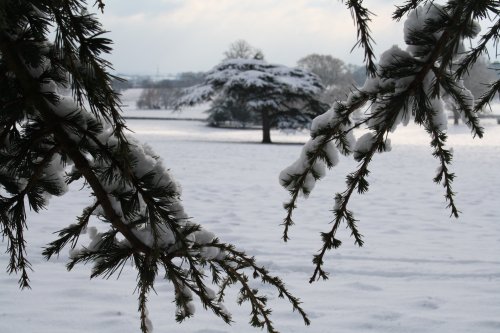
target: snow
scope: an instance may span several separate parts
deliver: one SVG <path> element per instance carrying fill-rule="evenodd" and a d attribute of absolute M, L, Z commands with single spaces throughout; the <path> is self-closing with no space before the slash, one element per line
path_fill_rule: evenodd
<path fill-rule="evenodd" d="M 443 15 L 444 10 L 443 6 L 431 3 L 428 3 L 423 6 L 418 7 L 417 9 L 410 12 L 407 19 L 404 23 L 404 34 L 405 42 L 409 45 L 407 50 L 414 55 L 420 55 L 420 53 L 426 51 L 425 46 L 419 45 L 411 45 L 411 40 L 410 35 L 417 31 L 424 31 L 424 29 L 428 24 L 429 21 L 438 21 L 442 20 L 441 16 Z M 432 34 L 436 41 L 439 39 L 442 33 L 441 31 L 437 32 L 433 32 Z M 425 31 L 427 33 L 429 31 Z"/>
<path fill-rule="evenodd" d="M 339 162 L 339 152 L 336 148 L 332 142 L 328 142 L 323 149 L 328 159 L 332 164 L 332 166 L 336 166 Z"/>
<path fill-rule="evenodd" d="M 270 294 L 274 322 L 281 332 L 332 332 L 347 333 L 370 332 L 469 332 L 496 333 L 500 331 L 499 311 L 500 307 L 500 232 L 498 199 L 500 192 L 498 169 L 500 162 L 500 126 L 488 119 L 483 122 L 486 132 L 483 140 L 473 140 L 466 125 L 448 126 L 449 141 L 455 153 L 452 169 L 457 175 L 454 185 L 461 216 L 458 220 L 450 219 L 443 196 L 443 188 L 431 182 L 439 162 L 432 157 L 428 137 L 423 128 L 410 124 L 391 134 L 392 153 L 375 155 L 369 178 L 371 188 L 367 195 L 353 197 L 353 210 L 366 243 L 363 248 L 356 248 L 346 229 L 338 233 L 344 245 L 326 256 L 326 267 L 331 274 L 329 280 L 308 284 L 312 271 L 311 258 L 321 246 L 319 232 L 328 230 L 332 218 L 333 194 L 344 189 L 345 175 L 357 166 L 352 159 L 341 157 L 339 165 L 321 180 L 307 200 L 300 200 L 288 244 L 281 241 L 283 210 L 280 204 L 289 197 L 277 182 L 279 171 L 296 158 L 309 136 L 305 131 L 290 136 L 277 131 L 272 133 L 274 141 L 285 144 L 260 145 L 260 130 L 226 130 L 206 127 L 202 122 L 182 121 L 129 120 L 128 125 L 142 142 L 148 143 L 183 187 L 182 203 L 189 215 L 224 241 L 233 243 L 253 256 L 274 274 L 282 276 L 293 294 L 301 298 L 313 324 L 306 328 L 299 317 L 270 288 L 264 287 L 262 291 Z M 48 210 L 40 214 L 28 213 L 28 252 L 34 271 L 31 275 L 32 290 L 20 291 L 17 282 L 18 277 L 0 273 L 0 332 L 80 333 L 89 332 L 123 333 L 139 331 L 137 296 L 134 292 L 137 272 L 130 266 L 125 267 L 119 280 L 89 280 L 90 266 L 78 266 L 68 274 L 65 267 L 69 252 L 46 263 L 42 256 L 42 247 L 55 238 L 53 233 L 70 224 L 88 203 L 89 192 L 79 191 L 82 184 L 73 184 L 65 196 L 51 199 Z M 230 327 L 217 319 L 197 302 L 195 316 L 181 324 L 175 323 L 172 285 L 159 278 L 148 308 L 156 331 L 171 331 L 185 333 L 260 332 L 248 326 L 249 306 L 236 306 L 234 291 L 228 293 L 225 304 L 235 321 Z M 89 228 L 85 237 L 96 238 L 101 230 Z M 8 256 L 1 255 L 0 266 L 7 267 Z M 205 233 L 199 242 L 210 241 L 210 234 Z"/>
<path fill-rule="evenodd" d="M 354 158 L 356 161 L 360 161 L 362 156 L 368 152 L 373 144 L 376 140 L 374 134 L 371 132 L 367 132 L 369 133 L 366 133 L 360 137 L 358 139 L 355 146 L 354 147 Z"/>
<path fill-rule="evenodd" d="M 331 122 L 335 120 L 335 113 L 333 108 L 330 108 L 329 110 L 320 115 L 319 115 L 313 119 L 311 125 L 310 130 L 312 134 L 315 134 L 321 130 L 327 128 L 331 123 Z"/>
<path fill-rule="evenodd" d="M 324 161 L 316 160 L 312 165 L 309 157 L 317 148 L 322 140 L 322 136 L 319 136 L 306 142 L 302 150 L 299 158 L 292 164 L 280 172 L 279 179 L 280 184 L 289 190 L 293 189 L 296 183 L 292 180 L 293 176 L 303 174 L 310 166 L 312 170 L 307 173 L 302 189 L 303 194 L 307 196 L 313 189 L 316 182 L 316 178 L 320 179 L 324 177 L 326 173 L 326 165 Z M 337 154 L 333 153 L 334 148 L 330 141 L 325 147 L 324 151 L 327 157 L 332 157 L 333 159 L 329 161 L 334 165 L 338 162 Z"/>
<path fill-rule="evenodd" d="M 448 127 L 448 121 L 446 112 L 444 109 L 443 102 L 439 99 L 434 99 L 430 100 L 433 111 L 435 112 L 432 116 L 432 123 L 436 126 L 439 131 L 446 131 Z"/>

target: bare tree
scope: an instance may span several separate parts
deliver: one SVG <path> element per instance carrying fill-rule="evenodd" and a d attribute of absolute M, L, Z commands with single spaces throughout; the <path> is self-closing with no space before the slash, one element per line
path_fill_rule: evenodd
<path fill-rule="evenodd" d="M 224 60 L 240 58 L 247 59 L 252 59 L 263 60 L 264 56 L 261 50 L 254 47 L 244 40 L 240 39 L 230 44 L 229 48 L 224 54 L 225 58 Z"/>
<path fill-rule="evenodd" d="M 463 76 L 463 82 L 465 87 L 470 90 L 475 99 L 479 99 L 483 94 L 487 92 L 488 86 L 494 82 L 497 78 L 496 71 L 492 67 L 490 63 L 486 57 L 482 56 L 476 62 L 473 66 L 469 68 L 468 72 Z M 454 120 L 454 124 L 458 126 L 460 119 L 460 114 L 456 107 L 448 106 L 452 109 Z"/>
<path fill-rule="evenodd" d="M 331 104 L 336 101 L 344 99 L 349 94 L 356 82 L 347 65 L 341 60 L 328 55 L 311 54 L 297 61 L 298 66 L 317 75 L 321 80 L 325 88 L 320 97 L 323 103 Z"/>
<path fill-rule="evenodd" d="M 346 80 L 346 76 L 348 76 L 349 72 L 348 68 L 342 60 L 333 57 L 330 55 L 311 54 L 307 56 L 302 58 L 297 62 L 298 66 L 311 72 L 317 75 L 325 86 L 337 84 L 342 81 Z"/>
<path fill-rule="evenodd" d="M 495 71 L 486 57 L 481 57 L 469 70 L 467 75 L 464 76 L 464 85 L 471 91 L 475 98 L 478 98 L 482 95 L 488 90 L 488 86 L 497 79 L 497 75 Z"/>

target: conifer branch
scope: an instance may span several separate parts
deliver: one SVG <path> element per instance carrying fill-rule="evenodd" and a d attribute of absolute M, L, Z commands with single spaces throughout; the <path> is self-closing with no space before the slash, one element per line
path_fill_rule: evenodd
<path fill-rule="evenodd" d="M 144 333 L 148 333 L 152 332 L 152 327 L 151 322 L 148 316 L 147 304 L 149 291 L 153 290 L 155 278 L 157 274 L 158 269 L 153 258 L 151 258 L 149 254 L 142 257 L 135 255 L 135 263 L 138 268 L 138 286 L 137 286 L 139 294 L 138 301 L 139 299 L 139 306 L 138 308 L 140 313 L 141 327 L 141 331 Z"/>
<path fill-rule="evenodd" d="M 459 217 L 459 212 L 455 204 L 454 198 L 456 193 L 452 189 L 452 184 L 455 177 L 454 173 L 449 173 L 449 166 L 452 161 L 452 151 L 444 148 L 447 138 L 447 134 L 441 131 L 429 120 L 426 125 L 426 130 L 430 135 L 432 139 L 431 142 L 431 146 L 434 150 L 432 155 L 440 160 L 440 166 L 434 180 L 435 183 L 442 184 L 446 192 L 445 197 L 448 204 L 445 208 L 450 208 L 451 212 L 450 216 Z"/>
<path fill-rule="evenodd" d="M 474 111 L 473 105 L 474 103 L 473 96 L 466 96 L 463 92 L 465 88 L 459 86 L 454 78 L 454 76 L 449 74 L 440 72 L 438 68 L 434 67 L 433 69 L 436 79 L 434 87 L 434 95 L 439 97 L 439 91 L 435 91 L 442 87 L 445 91 L 452 99 L 457 108 L 464 118 L 464 122 L 471 130 L 473 137 L 478 136 L 476 137 L 482 138 L 484 133 L 484 128 L 480 126 L 479 118 Z"/>
<path fill-rule="evenodd" d="M 102 13 L 104 13 L 104 10 L 105 4 L 103 0 L 96 0 L 94 4 L 95 5 L 97 5 L 98 9 L 101 10 Z"/>
<path fill-rule="evenodd" d="M 310 325 L 310 321 L 306 313 L 301 307 L 301 301 L 290 293 L 284 283 L 279 277 L 270 275 L 267 269 L 256 264 L 254 257 L 248 257 L 244 252 L 236 250 L 234 246 L 220 243 L 216 240 L 209 245 L 210 246 L 217 248 L 229 255 L 229 260 L 232 261 L 241 263 L 241 268 L 248 268 L 253 270 L 253 279 L 260 278 L 263 283 L 266 283 L 276 288 L 278 291 L 280 298 L 286 298 L 292 305 L 293 310 L 298 312 L 303 319 L 306 325 Z"/>
<path fill-rule="evenodd" d="M 6 201 L 6 209 L 9 209 L 11 205 L 15 204 L 16 202 L 20 202 L 24 201 L 25 196 L 29 196 L 30 207 L 37 213 L 43 206 L 43 202 L 39 202 L 30 199 L 36 195 L 36 188 L 39 183 L 47 165 L 50 163 L 55 154 L 59 153 L 61 147 L 57 146 L 54 146 L 43 154 L 43 159 L 38 163 L 33 163 L 35 166 L 32 173 L 23 189 L 13 196 Z"/>
<path fill-rule="evenodd" d="M 3 33 L 0 33 L 0 50 L 3 57 L 10 67 L 18 79 L 19 85 L 23 90 L 23 94 L 29 102 L 40 112 L 46 123 L 52 124 L 52 130 L 54 137 L 59 144 L 61 150 L 71 158 L 77 168 L 82 174 L 92 188 L 106 215 L 109 220 L 129 241 L 136 250 L 147 253 L 151 250 L 129 230 L 131 229 L 122 221 L 120 216 L 115 211 L 107 193 L 94 172 L 87 159 L 72 142 L 72 140 L 63 128 L 59 127 L 60 119 L 53 112 L 51 108 L 40 92 L 39 84 L 32 78 L 20 57 L 12 47 L 13 41 Z"/>
<path fill-rule="evenodd" d="M 208 288 L 203 281 L 204 276 L 197 268 L 196 271 L 183 270 L 173 265 L 170 260 L 161 259 L 166 270 L 167 278 L 174 284 L 175 294 L 175 302 L 178 310 L 176 316 L 176 321 L 181 322 L 187 318 L 191 317 L 193 314 L 189 304 L 193 300 L 190 294 L 191 292 L 197 295 L 202 304 L 205 309 L 209 309 L 218 317 L 222 319 L 225 323 L 230 324 L 232 320 L 230 315 L 222 306 L 223 299 L 217 299 L 208 295 Z M 215 266 L 216 261 L 209 260 Z M 194 278 L 193 275 L 198 275 L 198 278 Z M 203 267 L 203 263 L 199 264 Z"/>
<path fill-rule="evenodd" d="M 497 82 L 490 85 L 490 89 L 482 98 L 478 106 L 472 108 L 472 101 L 461 84 L 456 82 L 455 76 L 449 71 L 463 40 L 472 36 L 474 29 L 471 19 L 484 14 L 481 10 L 491 5 L 491 1 L 484 1 L 476 7 L 465 1 L 458 4 L 450 2 L 448 6 L 442 7 L 430 1 L 417 1 L 407 1 L 405 6 L 398 7 L 394 15 L 397 20 L 423 2 L 427 6 L 413 17 L 413 25 L 417 18 L 423 22 L 421 27 L 407 29 L 405 40 L 409 41 L 411 53 L 393 48 L 381 57 L 384 64 L 380 66 L 376 77 L 368 81 L 360 92 L 349 96 L 349 101 L 363 94 L 371 93 L 372 97 L 365 99 L 372 101 L 371 111 L 364 120 L 343 128 L 331 126 L 332 120 L 324 114 L 316 119 L 321 129 L 312 131 L 311 135 L 312 139 L 305 146 L 307 159 L 301 158 L 296 163 L 307 164 L 296 174 L 288 173 L 283 176 L 284 172 L 295 164 L 284 170 L 280 176 L 280 182 L 291 193 L 291 200 L 284 205 L 288 215 L 284 220 L 286 240 L 289 226 L 293 224 L 291 213 L 296 207 L 296 201 L 299 193 L 306 182 L 308 174 L 314 174 L 314 163 L 323 146 L 323 142 L 344 136 L 358 126 L 365 123 L 372 132 L 369 147 L 359 151 L 354 150 L 354 158 L 362 162 L 357 170 L 347 176 L 347 190 L 336 195 L 333 224 L 329 231 L 321 234 L 323 244 L 319 253 L 312 258 L 315 268 L 310 283 L 320 278 L 326 279 L 328 275 L 322 268 L 326 251 L 340 246 L 341 242 L 335 236 L 341 222 L 345 221 L 357 245 L 362 245 L 362 238 L 356 227 L 356 221 L 351 211 L 347 209 L 349 201 L 356 188 L 361 195 L 368 190 L 368 166 L 375 153 L 387 150 L 385 141 L 387 134 L 395 128 L 401 119 L 408 119 L 412 115 L 416 124 L 423 126 L 431 137 L 431 145 L 434 149 L 433 155 L 440 160 L 441 167 L 434 181 L 443 185 L 447 202 L 453 216 L 458 216 L 459 211 L 455 205 L 452 184 L 455 174 L 448 172 L 451 161 L 451 151 L 445 149 L 446 134 L 443 129 L 447 120 L 439 106 L 441 96 L 448 95 L 463 115 L 474 136 L 482 137 L 483 131 L 475 112 L 490 101 L 498 90 L 500 86 Z M 432 19 L 418 18 L 419 14 L 425 16 L 431 11 Z M 498 33 L 490 30 L 486 35 L 498 37 Z M 321 139 L 315 147 L 313 139 Z M 362 144 L 366 145 L 366 139 Z M 312 145 L 312 149 L 306 147 Z"/>
<path fill-rule="evenodd" d="M 112 40 L 102 37 L 105 32 L 101 29 L 101 25 L 93 15 L 86 13 L 86 8 L 78 1 L 73 1 L 71 7 L 69 3 L 64 2 L 61 7 L 55 6 L 50 7 L 57 28 L 55 41 L 56 53 L 62 58 L 58 65 L 65 69 L 71 76 L 71 84 L 74 95 L 81 107 L 87 100 L 91 111 L 98 120 L 102 117 L 113 126 L 115 136 L 118 140 L 118 150 L 126 156 L 127 150 L 127 141 L 124 134 L 126 126 L 120 112 L 120 102 L 117 93 L 113 91 L 110 83 L 112 79 L 120 79 L 108 73 L 105 69 L 112 69 L 111 64 L 99 56 L 103 53 L 110 53 Z M 98 8 L 103 10 L 104 4 L 99 0 Z"/>
<path fill-rule="evenodd" d="M 476 103 L 473 112 L 478 112 L 486 107 L 494 98 L 500 94 L 500 80 L 498 80 L 489 85 L 489 89 L 482 95 Z"/>
<path fill-rule="evenodd" d="M 375 15 L 362 5 L 363 0 L 345 0 L 345 3 L 350 11 L 352 19 L 353 19 L 357 27 L 357 41 L 351 50 L 357 47 L 362 47 L 364 50 L 364 60 L 366 64 L 366 70 L 369 75 L 375 76 L 376 74 L 377 67 L 375 63 L 375 55 L 373 49 L 372 43 L 374 43 L 369 26 L 371 20 L 370 15 Z"/>
<path fill-rule="evenodd" d="M 313 170 L 313 167 L 316 160 L 319 159 L 322 154 L 322 150 L 318 149 L 316 153 L 310 157 L 309 161 L 309 165 L 302 174 L 298 175 L 287 175 L 293 178 L 293 188 L 290 192 L 291 198 L 289 202 L 284 203 L 283 207 L 287 211 L 287 215 L 284 219 L 282 224 L 284 228 L 282 239 L 286 242 L 290 239 L 288 233 L 290 228 L 294 223 L 292 216 L 294 209 L 297 208 L 297 202 L 299 195 L 301 192 L 307 195 L 307 189 L 305 192 L 304 190 L 307 177 Z M 324 146 L 326 143 L 331 141 L 332 139 L 326 137 L 322 137 L 319 143 L 319 146 Z M 285 185 L 291 185 L 291 182 Z"/>
<path fill-rule="evenodd" d="M 334 124 L 323 128 L 310 135 L 315 139 L 319 138 L 315 149 L 307 155 L 307 165 L 303 171 L 299 174 L 288 174 L 289 180 L 281 179 L 285 188 L 291 188 L 289 190 L 291 197 L 290 201 L 284 204 L 284 209 L 288 212 L 283 222 L 284 230 L 282 238 L 285 242 L 289 240 L 288 232 L 290 227 L 294 224 L 292 216 L 295 208 L 297 208 L 297 201 L 301 192 L 306 196 L 309 194 L 305 185 L 309 175 L 314 173 L 314 166 L 321 160 L 325 162 L 329 168 L 333 167 L 329 159 L 325 154 L 325 148 L 328 143 L 333 141 L 341 147 L 341 152 L 345 155 L 351 154 L 351 150 L 346 141 L 345 134 L 358 125 L 356 123 L 351 129 L 344 131 L 343 129 L 351 124 L 350 115 L 364 105 L 371 98 L 370 94 L 359 92 L 358 97 L 351 103 L 346 105 L 336 104 L 340 118 L 336 119 Z M 319 180 L 319 175 L 314 178 Z"/>
<path fill-rule="evenodd" d="M 29 261 L 26 257 L 26 242 L 24 239 L 24 230 L 26 227 L 26 217 L 24 201 L 26 196 L 28 197 L 30 206 L 37 213 L 45 204 L 39 188 L 40 184 L 40 179 L 47 165 L 52 159 L 55 154 L 59 152 L 59 146 L 54 146 L 45 153 L 42 161 L 36 164 L 33 170 L 23 189 L 8 199 L 0 195 L 0 208 L 2 215 L 0 223 L 4 236 L 7 236 L 8 242 L 8 251 L 10 254 L 10 260 L 8 268 L 8 273 L 16 273 L 21 272 L 19 282 L 20 289 L 29 288 L 28 270 L 31 270 L 31 265 Z M 14 233 L 10 230 L 14 228 Z"/>
<path fill-rule="evenodd" d="M 361 161 L 361 164 L 356 171 L 348 175 L 346 180 L 347 188 L 344 192 L 336 194 L 335 199 L 334 216 L 333 225 L 329 232 L 325 233 L 321 233 L 323 245 L 319 253 L 313 257 L 314 271 L 309 281 L 311 283 L 320 278 L 327 279 L 329 275 L 322 268 L 326 251 L 337 248 L 341 245 L 341 241 L 336 238 L 336 233 L 341 223 L 345 221 L 353 236 L 357 245 L 361 247 L 364 242 L 356 226 L 356 220 L 350 210 L 348 210 L 348 204 L 352 195 L 356 189 L 359 194 L 365 193 L 368 189 L 369 184 L 366 178 L 369 174 L 368 166 L 377 150 L 380 152 L 385 150 L 385 144 L 386 136 L 389 131 L 394 125 L 394 121 L 400 109 L 389 104 L 384 108 L 382 107 L 374 113 L 379 117 L 385 117 L 384 121 L 379 123 L 381 127 L 376 128 L 376 134 L 371 140 L 371 145 L 367 151 L 354 151 L 356 160 Z"/>
<path fill-rule="evenodd" d="M 251 326 L 263 329 L 265 327 L 268 333 L 279 333 L 275 329 L 271 320 L 270 319 L 271 310 L 267 308 L 266 309 L 267 297 L 258 295 L 258 290 L 250 287 L 248 283 L 248 277 L 244 274 L 237 273 L 233 268 L 226 264 L 222 264 L 222 268 L 225 269 L 228 275 L 235 276 L 242 286 L 240 290 L 238 303 L 241 305 L 244 301 L 249 301 L 252 307 L 251 314 L 251 318 L 250 322 Z"/>
<path fill-rule="evenodd" d="M 84 209 L 82 215 L 77 218 L 78 223 L 72 225 L 57 232 L 59 237 L 58 239 L 48 244 L 42 253 L 48 261 L 53 255 L 59 255 L 60 251 L 69 243 L 71 242 L 70 248 L 73 249 L 76 247 L 79 238 L 82 233 L 88 225 L 90 219 L 92 215 L 99 206 L 100 205 L 97 200 L 93 205 L 88 207 Z"/>
<path fill-rule="evenodd" d="M 482 55 L 488 52 L 487 46 L 490 44 L 498 45 L 500 38 L 500 20 L 497 12 L 497 19 L 493 26 L 483 35 L 481 37 L 479 42 L 477 46 L 468 51 L 463 59 L 459 63 L 459 65 L 455 72 L 455 76 L 457 79 L 463 77 Z"/>
<path fill-rule="evenodd" d="M 396 5 L 396 9 L 393 14 L 392 19 L 398 21 L 411 11 L 415 9 L 422 4 L 425 4 L 429 2 L 432 4 L 433 0 L 407 0 L 405 4 L 403 5 Z"/>
<path fill-rule="evenodd" d="M 198 242 L 197 237 L 201 231 L 199 226 L 188 221 L 178 201 L 178 192 L 167 176 L 156 170 L 145 173 L 136 169 L 137 163 L 142 162 L 135 143 L 117 137 L 117 130 L 107 136 L 102 125 L 81 107 L 64 116 L 56 115 L 54 110 L 58 104 L 57 96 L 47 96 L 42 93 L 40 80 L 30 74 L 14 48 L 4 56 L 4 47 L 11 42 L 8 37 L 0 40 L 0 51 L 19 82 L 26 102 L 41 116 L 39 120 L 52 125 L 47 133 L 60 148 L 60 154 L 75 164 L 75 170 L 68 176 L 68 183 L 83 176 L 96 198 L 96 202 L 84 210 L 77 223 L 61 230 L 58 239 L 48 245 L 43 254 L 49 258 L 68 244 L 74 249 L 82 232 L 87 228 L 90 217 L 98 208 L 104 212 L 100 214 L 110 225 L 110 229 L 105 233 L 89 232 L 91 242 L 89 246 L 71 252 L 67 267 L 69 271 L 78 263 L 94 263 L 91 277 L 108 277 L 120 273 L 127 261 L 132 260 L 138 271 L 137 289 L 142 332 L 148 332 L 150 328 L 146 304 L 160 265 L 165 268 L 166 276 L 174 285 L 177 306 L 180 311 L 177 317 L 178 321 L 191 316 L 191 298 L 184 294 L 186 287 L 199 298 L 205 308 L 209 308 L 227 323 L 232 319 L 225 309 L 212 296 L 205 283 L 205 275 L 202 270 L 206 265 L 210 266 L 214 283 L 221 282 L 224 288 L 229 285 L 221 275 L 224 270 L 220 265 L 225 265 L 233 270 L 230 278 L 233 282 L 249 278 L 240 270 L 246 267 L 238 260 L 229 258 L 219 259 L 203 254 L 205 241 Z M 281 290 L 301 312 L 299 301 L 285 290 Z M 81 42 L 67 35 L 66 42 L 68 49 Z M 153 238 L 148 244 L 137 236 L 145 232 Z M 282 289 L 283 285 L 280 280 L 274 280 L 270 278 L 265 281 Z M 260 296 L 249 299 L 253 307 L 259 307 Z M 64 68 L 57 57 L 50 60 L 54 66 Z M 116 239 L 119 232 L 126 238 L 122 242 Z M 114 207 L 114 203 L 121 204 L 120 214 Z M 174 237 L 173 244 L 164 239 L 170 236 Z M 211 237 L 205 231 L 200 238 Z M 1 221 L 8 220 L 4 213 Z M 24 212 L 18 204 L 15 208 Z M 265 309 L 267 317 L 271 310 Z M 80 66 L 75 62 L 70 66 Z M 82 85 L 79 89 L 89 89 Z M 154 160 L 158 158 L 147 155 Z M 177 258 L 180 264 L 173 261 Z M 9 233 L 11 228 L 4 232 Z M 145 207 L 144 213 L 140 212 Z"/>
<path fill-rule="evenodd" d="M 134 159 L 130 156 L 124 156 L 114 153 L 93 133 L 75 122 L 71 124 L 76 130 L 84 136 L 90 139 L 95 146 L 99 149 L 99 156 L 109 161 L 112 166 L 120 171 L 119 177 L 111 177 L 113 180 L 117 178 L 124 182 L 129 182 L 141 197 L 150 211 L 150 218 L 157 216 L 157 220 L 165 222 L 170 230 L 175 233 L 175 235 L 182 244 L 182 247 L 187 248 L 189 247 L 185 239 L 186 235 L 182 235 L 178 230 L 175 220 L 171 217 L 170 212 L 163 206 L 166 202 L 162 202 L 162 193 L 157 193 L 152 189 L 148 187 L 147 174 L 140 179 L 136 176 L 130 166 L 126 161 Z M 151 223 L 150 224 L 156 236 L 160 233 L 158 229 L 160 223 Z M 196 227 L 193 224 L 191 232 L 195 231 Z"/>

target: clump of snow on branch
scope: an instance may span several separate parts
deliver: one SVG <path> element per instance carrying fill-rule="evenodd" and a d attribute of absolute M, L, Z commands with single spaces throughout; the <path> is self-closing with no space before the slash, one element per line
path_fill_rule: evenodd
<path fill-rule="evenodd" d="M 325 176 L 326 170 L 326 166 L 325 162 L 318 160 L 311 163 L 310 154 L 316 150 L 321 138 L 317 136 L 317 138 L 310 140 L 303 148 L 299 159 L 280 173 L 280 184 L 288 189 L 292 189 L 297 185 L 294 180 L 294 176 L 302 174 L 305 174 L 305 180 L 302 186 L 302 193 L 307 196 L 313 189 L 317 180 Z M 338 161 L 338 151 L 331 142 L 322 148 L 323 152 L 330 160 L 335 165 Z"/>

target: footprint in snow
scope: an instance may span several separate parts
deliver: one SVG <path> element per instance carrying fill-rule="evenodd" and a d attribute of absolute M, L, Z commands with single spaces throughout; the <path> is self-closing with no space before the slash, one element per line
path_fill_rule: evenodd
<path fill-rule="evenodd" d="M 358 290 L 367 291 L 382 291 L 383 289 L 377 286 L 373 285 L 356 282 L 355 283 L 351 283 L 347 285 L 350 288 Z"/>
<path fill-rule="evenodd" d="M 397 312 L 385 311 L 373 315 L 372 317 L 377 320 L 388 321 L 395 321 L 402 317 L 402 314 Z"/>
<path fill-rule="evenodd" d="M 434 298 L 428 297 L 428 298 L 421 300 L 420 300 L 416 302 L 416 306 L 420 308 L 432 310 L 436 310 L 436 309 L 440 308 L 440 304 L 438 304 L 442 302 Z"/>

